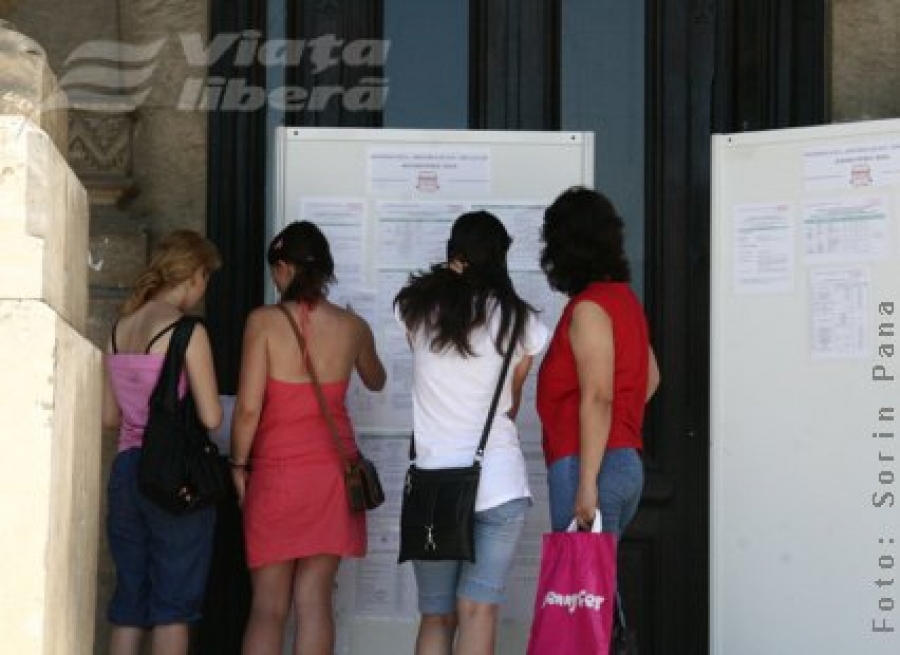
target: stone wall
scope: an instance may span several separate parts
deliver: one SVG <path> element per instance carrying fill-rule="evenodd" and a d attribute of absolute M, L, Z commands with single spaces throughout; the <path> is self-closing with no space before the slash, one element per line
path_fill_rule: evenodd
<path fill-rule="evenodd" d="M 137 191 L 131 209 L 134 215 L 149 226 L 154 236 L 176 228 L 192 228 L 204 233 L 206 222 L 207 117 L 205 112 L 179 110 L 177 106 L 185 81 L 192 76 L 205 76 L 205 70 L 190 67 L 184 53 L 181 35 L 194 35 L 205 46 L 208 40 L 208 5 L 206 1 L 158 0 L 154 2 L 121 2 L 122 40 L 128 43 L 143 44 L 165 39 L 146 102 L 137 108 L 134 141 L 134 180 Z"/>
<path fill-rule="evenodd" d="M 865 120 L 900 117 L 900 3 L 895 0 L 832 0 L 831 4 L 830 91 L 831 119 L 836 122 Z"/>
<path fill-rule="evenodd" d="M 180 0 L 81 0 L 72 3 L 54 0 L 0 0 L 0 17 L 10 20 L 21 31 L 37 41 L 64 89 L 69 91 L 68 113 L 53 132 L 62 135 L 56 140 L 88 192 L 91 219 L 88 233 L 89 261 L 89 304 L 84 321 L 89 339 L 100 348 L 105 345 L 112 321 L 155 240 L 173 228 L 186 227 L 205 231 L 206 213 L 207 125 L 205 112 L 180 111 L 176 105 L 186 78 L 205 76 L 205 69 L 190 68 L 183 52 L 181 34 L 193 34 L 205 46 L 208 33 L 208 0 L 187 3 Z M 96 641 L 102 653 L 109 636 L 104 612 L 114 584 L 114 572 L 99 519 L 105 515 L 105 497 L 103 493 L 94 514 L 99 560 L 96 578 L 97 599 L 88 606 L 96 616 Z M 105 92 L 101 98 L 78 85 L 79 53 L 104 42 L 121 44 L 118 49 L 102 46 Z M 115 450 L 115 435 L 85 421 L 92 444 L 103 444 L 95 459 L 102 468 L 99 476 L 105 481 Z M 16 254 L 39 248 L 38 241 L 18 244 Z M 16 284 L 41 284 L 41 277 L 18 277 Z M 52 114 L 37 112 L 38 120 L 50 121 Z M 144 48 L 135 62 L 135 52 L 131 47 Z M 135 87 L 129 83 L 147 76 Z M 45 79 L 41 94 L 48 95 Z M 0 280 L 7 279 L 5 270 L 0 272 Z"/>
<path fill-rule="evenodd" d="M 0 542 L 0 627 L 4 652 L 21 654 L 88 655 L 94 652 L 94 614 L 99 517 L 96 510 L 99 496 L 100 353 L 43 301 L 0 298 L 0 413 L 5 419 L 0 441 L 5 455 L 0 461 L 0 521 L 8 538 Z"/>
<path fill-rule="evenodd" d="M 27 0 L 8 8 L 6 16 L 17 28 L 42 44 L 63 88 L 69 92 L 68 155 L 73 168 L 88 189 L 91 205 L 90 245 L 91 251 L 89 337 L 102 346 L 118 309 L 154 241 L 171 229 L 188 227 L 204 233 L 206 221 L 207 119 L 205 112 L 179 110 L 177 106 L 185 80 L 205 76 L 205 68 L 190 67 L 182 45 L 182 35 L 194 35 L 204 47 L 208 39 L 208 0 L 187 3 L 177 0 L 81 0 L 64 4 L 56 0 Z M 103 53 L 102 65 L 106 70 L 102 97 L 79 86 L 80 55 L 93 46 Z M 103 42 L 121 44 L 118 49 L 97 45 Z"/>
<path fill-rule="evenodd" d="M 0 522 L 8 538 L 0 542 L 0 629 L 4 652 L 49 655 L 88 655 L 93 652 L 97 553 L 99 528 L 101 359 L 99 351 L 82 335 L 86 326 L 88 205 L 86 192 L 47 133 L 40 129 L 40 110 L 13 104 L 2 107 L 6 115 L 0 115 L 0 304 L 0 416 L 4 417 L 0 440 Z M 53 77 L 37 46 L 6 58 L 0 66 L 0 89 L 20 87 L 29 80 L 41 86 Z M 23 37 L 0 28 L 0 51 L 5 45 L 22 43 Z M 25 113 L 9 115 L 18 106 Z"/>
<path fill-rule="evenodd" d="M 47 134 L 22 116 L 2 116 L 0 120 L 0 206 L 3 210 L 0 232 L 2 251 L 0 258 L 0 298 L 43 298 L 78 331 L 85 331 L 87 310 L 87 200 L 83 187 L 66 164 Z"/>

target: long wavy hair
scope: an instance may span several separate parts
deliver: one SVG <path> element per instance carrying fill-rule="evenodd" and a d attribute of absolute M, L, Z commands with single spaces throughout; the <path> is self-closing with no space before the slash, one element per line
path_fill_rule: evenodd
<path fill-rule="evenodd" d="M 281 261 L 293 265 L 295 269 L 294 277 L 280 295 L 283 301 L 289 300 L 302 303 L 312 303 L 326 296 L 329 284 L 335 281 L 333 259 L 327 239 L 320 229 L 314 223 L 307 221 L 299 221 L 287 225 L 279 234 L 274 237 L 268 249 L 267 260 L 270 267 Z"/>
<path fill-rule="evenodd" d="M 437 353 L 451 347 L 464 357 L 474 355 L 469 338 L 472 330 L 487 323 L 489 311 L 495 302 L 501 312 L 500 327 L 495 339 L 496 351 L 501 354 L 515 324 L 525 320 L 526 312 L 534 310 L 515 292 L 507 267 L 507 253 L 512 241 L 505 228 L 496 216 L 484 211 L 462 214 L 454 223 L 447 246 L 448 264 L 435 264 L 430 270 L 412 275 L 407 284 L 396 296 L 394 304 L 408 330 L 412 333 L 424 328 L 430 340 L 430 348 Z M 461 270 L 454 270 L 451 263 Z"/>
<path fill-rule="evenodd" d="M 135 281 L 132 292 L 120 309 L 120 316 L 126 316 L 132 314 L 146 304 L 157 292 L 177 285 L 191 278 L 199 268 L 211 273 L 221 267 L 221 258 L 215 245 L 195 231 L 189 230 L 176 230 L 165 236 L 154 249 L 147 265 Z"/>

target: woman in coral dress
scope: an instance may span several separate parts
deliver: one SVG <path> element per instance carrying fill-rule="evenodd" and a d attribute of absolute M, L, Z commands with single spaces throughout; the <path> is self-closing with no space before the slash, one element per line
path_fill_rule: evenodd
<path fill-rule="evenodd" d="M 306 222 L 291 223 L 272 242 L 267 255 L 273 279 L 281 295 L 282 306 L 264 306 L 250 313 L 245 328 L 240 379 L 232 432 L 232 471 L 244 515 L 244 532 L 253 590 L 251 614 L 244 638 L 243 651 L 255 655 L 282 653 L 285 622 L 293 605 L 296 615 L 297 631 L 295 653 L 331 655 L 335 644 L 331 596 L 341 557 L 364 557 L 366 550 L 365 514 L 350 510 L 344 485 L 342 459 L 318 403 L 307 364 L 307 356 L 318 376 L 329 411 L 334 420 L 345 456 L 352 457 L 358 452 L 344 400 L 351 374 L 356 371 L 367 388 L 380 391 L 385 381 L 385 371 L 377 355 L 372 332 L 363 318 L 326 300 L 327 286 L 333 279 L 334 265 L 326 238 L 314 224 Z M 303 352 L 284 309 L 291 314 L 303 335 L 307 352 Z"/>

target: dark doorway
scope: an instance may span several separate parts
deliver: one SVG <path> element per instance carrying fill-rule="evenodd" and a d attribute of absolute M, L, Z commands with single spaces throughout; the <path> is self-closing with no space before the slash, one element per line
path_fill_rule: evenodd
<path fill-rule="evenodd" d="M 822 123 L 825 115 L 824 77 L 825 3 L 813 0 L 649 0 L 647 6 L 647 66 L 646 300 L 652 333 L 664 380 L 660 394 L 651 405 L 647 431 L 648 481 L 640 513 L 621 549 L 621 583 L 630 602 L 629 612 L 640 655 L 702 655 L 709 650 L 709 492 L 709 303 L 710 137 L 713 133 L 768 129 Z"/>

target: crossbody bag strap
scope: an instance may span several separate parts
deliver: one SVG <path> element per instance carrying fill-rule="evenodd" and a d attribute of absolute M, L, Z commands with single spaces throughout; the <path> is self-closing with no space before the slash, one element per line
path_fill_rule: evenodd
<path fill-rule="evenodd" d="M 496 388 L 492 400 L 483 430 L 482 436 L 476 454 L 476 461 L 480 462 L 484 452 L 506 377 L 511 363 L 512 355 L 516 348 L 521 328 L 522 320 L 524 316 L 524 311 L 522 314 L 517 316 L 514 325 L 511 336 L 508 343 L 506 352 Z"/>
<path fill-rule="evenodd" d="M 342 462 L 345 467 L 349 465 L 348 458 L 340 439 L 337 428 L 323 393 L 318 377 L 303 336 L 292 313 L 283 303 L 278 303 L 278 307 L 286 316 L 294 333 L 304 358 L 304 363 L 309 373 L 314 391 L 322 414 L 325 420 L 335 444 L 335 447 Z"/>
<path fill-rule="evenodd" d="M 481 437 L 475 455 L 475 462 L 479 464 L 483 457 L 496 411 L 508 371 L 511 363 L 512 355 L 516 347 L 522 327 L 524 315 L 524 311 L 521 316 L 517 316 L 504 358 L 496 387 L 494 392 Z M 410 438 L 409 458 L 412 462 L 416 459 L 415 440 L 414 433 Z"/>

